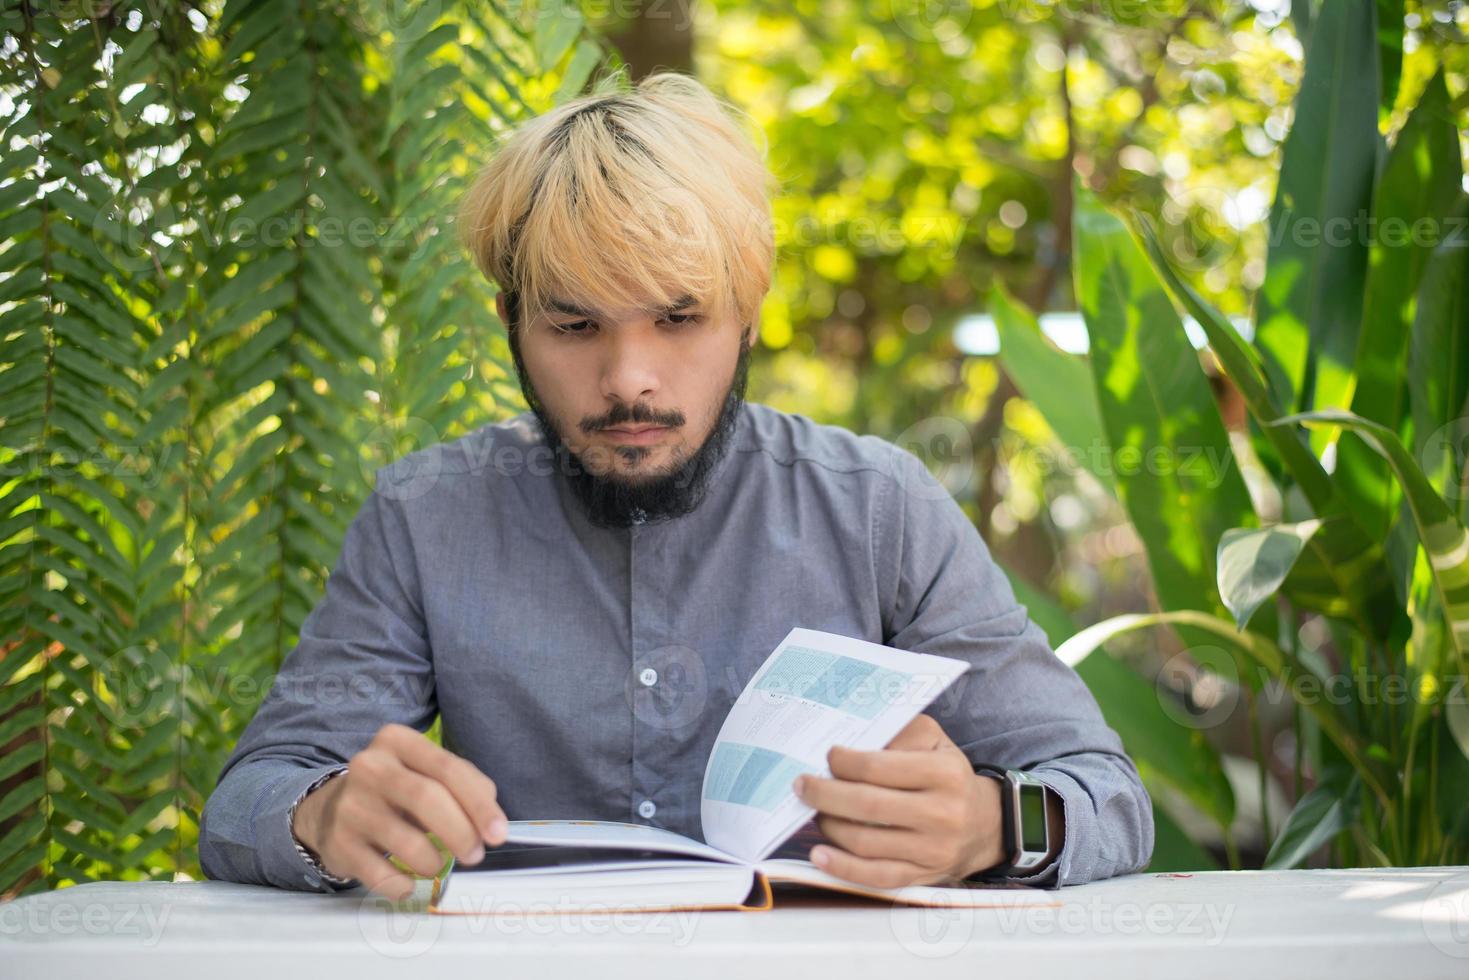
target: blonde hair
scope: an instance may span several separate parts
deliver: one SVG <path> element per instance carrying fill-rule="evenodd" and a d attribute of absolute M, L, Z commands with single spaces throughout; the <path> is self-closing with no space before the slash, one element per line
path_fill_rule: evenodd
<path fill-rule="evenodd" d="M 750 128 L 759 146 L 738 127 L 743 114 L 688 75 L 663 71 L 647 76 L 632 90 L 617 86 L 621 76 L 605 76 L 592 91 L 522 124 L 505 136 L 463 199 L 458 218 L 460 235 L 480 271 L 511 295 L 513 320 L 524 325 L 547 311 L 552 297 L 598 312 L 670 305 L 689 294 L 716 313 L 733 312 L 743 327 L 753 323 L 771 282 L 774 246 L 769 196 L 774 180 L 765 164 L 767 148 L 757 129 Z"/>

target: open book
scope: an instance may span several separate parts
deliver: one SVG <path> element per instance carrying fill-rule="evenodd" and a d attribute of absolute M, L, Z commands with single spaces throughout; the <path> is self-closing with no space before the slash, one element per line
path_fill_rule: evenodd
<path fill-rule="evenodd" d="M 1041 891 L 1014 884 L 874 888 L 829 875 L 807 860 L 770 856 L 816 813 L 790 788 L 798 773 L 830 776 L 825 753 L 837 743 L 864 750 L 881 749 L 968 667 L 964 661 L 896 649 L 827 632 L 796 628 L 787 635 L 751 678 L 724 721 L 706 766 L 701 797 L 702 842 L 664 829 L 640 824 L 593 820 L 511 820 L 507 840 L 474 866 L 450 866 L 433 883 L 430 911 L 440 914 L 477 914 L 678 909 L 764 910 L 773 907 L 771 882 L 785 882 L 916 905 L 970 907 L 1030 904 Z"/>

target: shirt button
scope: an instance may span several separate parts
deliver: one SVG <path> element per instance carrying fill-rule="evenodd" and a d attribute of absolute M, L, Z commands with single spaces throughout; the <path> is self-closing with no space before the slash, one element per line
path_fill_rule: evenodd
<path fill-rule="evenodd" d="M 638 813 L 645 818 L 651 818 L 656 811 L 656 805 L 650 800 L 645 799 L 638 805 Z"/>
<path fill-rule="evenodd" d="M 639 676 L 641 683 L 645 686 L 651 686 L 656 683 L 658 676 L 656 669 L 649 667 L 642 670 Z"/>

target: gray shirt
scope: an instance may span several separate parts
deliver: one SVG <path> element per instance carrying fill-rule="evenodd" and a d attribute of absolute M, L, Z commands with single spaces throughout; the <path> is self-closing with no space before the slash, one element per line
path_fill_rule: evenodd
<path fill-rule="evenodd" d="M 972 761 L 1029 769 L 1064 800 L 1065 844 L 1056 861 L 1034 877 L 1040 883 L 1071 884 L 1141 869 L 1151 857 L 1154 830 L 1150 802 L 1136 769 L 1079 676 L 1055 656 L 962 510 L 916 455 L 889 442 L 748 402 L 700 506 L 686 517 L 617 530 L 588 522 L 529 412 L 412 454 L 377 472 L 377 486 L 351 524 L 323 596 L 229 759 L 200 819 L 200 860 L 207 877 L 296 889 L 333 890 L 294 846 L 288 814 L 307 788 L 364 748 L 383 725 L 396 722 L 424 731 L 441 716 L 443 744 L 493 778 L 507 817 L 601 819 L 649 824 L 699 839 L 701 782 L 716 733 L 742 687 L 793 626 L 801 626 L 967 661 L 972 667 L 925 709 Z"/>

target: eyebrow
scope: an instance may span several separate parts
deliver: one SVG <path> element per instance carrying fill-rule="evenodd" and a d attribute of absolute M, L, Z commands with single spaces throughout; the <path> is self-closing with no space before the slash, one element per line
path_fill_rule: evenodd
<path fill-rule="evenodd" d="M 594 311 L 588 310 L 563 300 L 550 298 L 547 305 L 553 310 L 563 314 L 595 319 L 597 315 Z M 653 309 L 650 312 L 666 315 L 697 304 L 698 300 L 690 294 L 685 294 L 677 299 L 670 305 Z"/>

